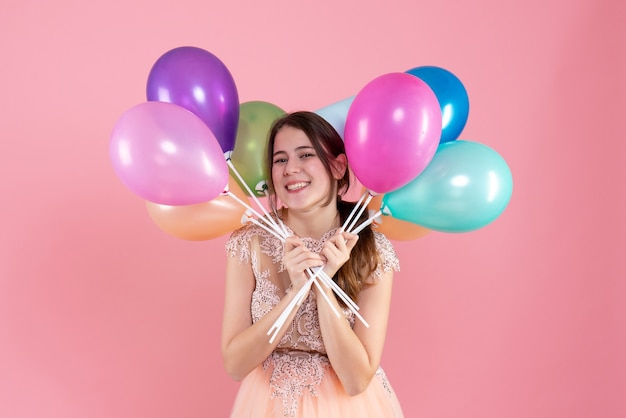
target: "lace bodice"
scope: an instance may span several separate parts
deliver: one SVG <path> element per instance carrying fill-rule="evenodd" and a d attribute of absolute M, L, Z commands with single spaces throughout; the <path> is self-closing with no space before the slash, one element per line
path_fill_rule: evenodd
<path fill-rule="evenodd" d="M 252 296 L 251 311 L 253 323 L 257 321 L 274 308 L 289 289 L 281 289 L 279 275 L 286 275 L 282 261 L 284 250 L 283 242 L 273 235 L 257 225 L 249 224 L 233 232 L 226 245 L 227 254 L 232 257 L 237 257 L 241 263 L 250 263 L 256 282 L 255 289 Z M 298 310 L 294 319 L 279 342 L 277 348 L 325 353 L 318 320 L 316 303 L 312 291 Z M 378 280 L 382 272 L 392 270 L 399 270 L 399 262 L 392 245 L 384 235 L 374 230 L 375 241 L 381 261 L 371 280 Z M 308 249 L 314 252 L 320 252 L 325 242 L 336 233 L 336 229 L 328 231 L 320 240 L 309 238 L 302 239 Z M 354 325 L 354 314 L 349 310 L 345 308 L 344 313 L 349 322 Z"/>

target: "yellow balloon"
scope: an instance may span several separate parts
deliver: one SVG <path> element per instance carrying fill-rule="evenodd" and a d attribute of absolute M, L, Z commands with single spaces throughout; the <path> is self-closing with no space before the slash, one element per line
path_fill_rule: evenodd
<path fill-rule="evenodd" d="M 210 201 L 197 204 L 178 206 L 169 206 L 146 201 L 146 206 L 149 214 L 154 223 L 163 231 L 177 238 L 194 241 L 210 240 L 230 233 L 242 225 L 241 221 L 246 209 L 240 202 L 227 195 L 221 195 Z M 229 176 L 229 189 L 240 199 L 248 203 L 247 195 L 233 178 Z"/>

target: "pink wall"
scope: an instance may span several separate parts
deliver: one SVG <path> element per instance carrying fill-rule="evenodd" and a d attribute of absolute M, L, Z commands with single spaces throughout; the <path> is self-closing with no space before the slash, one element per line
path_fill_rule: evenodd
<path fill-rule="evenodd" d="M 108 139 L 115 121 L 126 109 L 145 100 L 145 83 L 150 67 L 163 52 L 181 45 L 195 45 L 211 51 L 224 61 L 236 79 L 241 101 L 265 100 L 289 110 L 320 108 L 352 95 L 376 75 L 435 64 L 455 72 L 468 89 L 472 111 L 462 138 L 482 142 L 497 150 L 510 164 L 515 184 L 511 204 L 500 218 L 484 229 L 466 234 L 432 233 L 416 241 L 395 243 L 404 266 L 396 281 L 391 325 L 383 363 L 409 417 L 561 418 L 626 416 L 626 264 L 623 259 L 626 248 L 626 118 L 626 5 L 615 0 L 525 1 L 509 7 L 499 0 L 439 2 L 395 1 L 383 7 L 355 1 L 290 2 L 122 1 L 93 2 L 5 0 L 0 17 L 0 200 L 0 418 L 225 417 L 237 387 L 224 373 L 218 353 L 225 238 L 195 243 L 174 239 L 153 226 L 142 200 L 126 189 L 114 174 L 108 158 Z"/>

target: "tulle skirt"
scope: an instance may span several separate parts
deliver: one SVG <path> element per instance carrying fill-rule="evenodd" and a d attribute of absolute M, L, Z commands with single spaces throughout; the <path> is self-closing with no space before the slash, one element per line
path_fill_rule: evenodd
<path fill-rule="evenodd" d="M 403 414 L 399 402 L 382 369 L 378 371 L 365 391 L 355 396 L 348 396 L 332 368 L 327 364 L 320 373 L 301 372 L 307 369 L 307 364 L 291 364 L 286 367 L 280 363 L 278 369 L 275 362 L 266 362 L 250 373 L 242 382 L 231 412 L 231 418 L 267 418 L 271 417 L 290 418 L 388 418 L 402 418 Z M 291 369 L 284 372 L 284 368 Z"/>

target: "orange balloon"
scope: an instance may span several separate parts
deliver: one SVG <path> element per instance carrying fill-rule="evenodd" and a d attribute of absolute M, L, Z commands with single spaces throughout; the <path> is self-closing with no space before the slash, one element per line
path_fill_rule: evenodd
<path fill-rule="evenodd" d="M 241 221 L 246 209 L 240 202 L 227 195 L 221 195 L 210 201 L 197 204 L 178 206 L 169 206 L 146 201 L 147 210 L 154 223 L 163 231 L 175 237 L 186 240 L 195 241 L 210 240 L 228 234 L 242 225 Z M 233 178 L 229 176 L 229 190 L 244 202 L 248 203 L 248 198 L 239 185 Z"/>
<path fill-rule="evenodd" d="M 374 228 L 384 234 L 388 239 L 402 241 L 418 239 L 428 234 L 432 230 L 413 223 L 396 219 L 390 216 L 382 215 L 372 224 Z M 383 194 L 379 194 L 372 198 L 368 205 L 368 209 L 375 211 L 378 211 L 382 205 Z"/>

